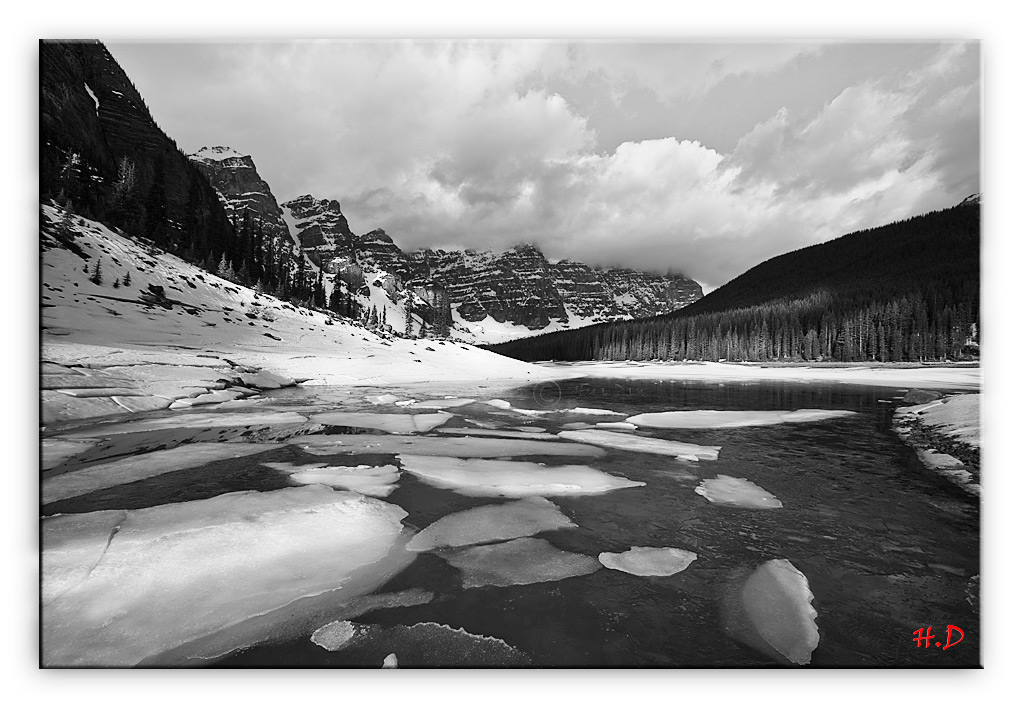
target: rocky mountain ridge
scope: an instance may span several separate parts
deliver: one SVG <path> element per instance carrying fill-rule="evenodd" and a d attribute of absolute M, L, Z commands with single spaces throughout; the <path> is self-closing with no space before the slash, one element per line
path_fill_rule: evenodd
<path fill-rule="evenodd" d="M 353 232 L 337 200 L 320 199 L 307 194 L 277 205 L 268 184 L 260 177 L 250 156 L 220 146 L 201 150 L 191 156 L 223 198 L 227 212 L 236 218 L 247 211 L 275 229 L 286 231 L 311 267 L 343 281 L 351 290 L 368 297 L 372 286 L 382 289 L 392 303 L 402 305 L 432 327 L 450 320 L 457 335 L 477 342 L 540 331 L 564 329 L 598 322 L 652 316 L 680 308 L 703 296 L 700 285 L 684 276 L 651 274 L 624 268 L 596 269 L 574 260 L 551 261 L 533 245 L 521 244 L 501 252 L 427 249 L 404 252 L 382 228 L 359 235 Z M 485 322 L 499 327 L 489 334 L 476 326 Z"/>

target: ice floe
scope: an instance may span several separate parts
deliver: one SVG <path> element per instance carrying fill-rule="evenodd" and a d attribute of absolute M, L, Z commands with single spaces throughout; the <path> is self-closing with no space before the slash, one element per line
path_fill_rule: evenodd
<path fill-rule="evenodd" d="M 420 436 L 380 436 L 361 434 L 347 435 L 315 435 L 301 436 L 291 439 L 292 443 L 301 447 L 305 452 L 316 455 L 332 455 L 342 453 L 375 453 L 390 454 L 409 453 L 426 456 L 481 457 L 492 458 L 531 455 L 545 455 L 599 457 L 605 454 L 601 448 L 577 443 L 568 443 L 563 441 L 525 440 L 506 438 Z"/>
<path fill-rule="evenodd" d="M 842 410 L 802 409 L 794 411 L 747 411 L 713 410 L 678 411 L 642 414 L 626 418 L 627 422 L 642 426 L 658 428 L 700 429 L 729 428 L 771 425 L 785 423 L 818 421 L 854 415 L 855 412 Z"/>
<path fill-rule="evenodd" d="M 810 664 L 812 654 L 818 645 L 819 635 L 815 620 L 817 614 L 811 603 L 813 596 L 806 577 L 788 559 L 774 559 L 760 565 L 745 582 L 741 594 L 743 610 L 760 639 L 789 662 L 799 665 Z"/>
<path fill-rule="evenodd" d="M 448 421 L 453 415 L 449 413 L 421 414 L 381 414 L 369 412 L 345 412 L 337 411 L 318 413 L 310 417 L 312 421 L 329 425 L 373 429 L 386 431 L 390 433 L 406 433 L 425 432 L 442 425 Z"/>
<path fill-rule="evenodd" d="M 194 657 L 213 658 L 258 638 L 235 634 L 225 646 L 216 637 L 218 631 L 234 628 L 250 619 L 265 625 L 268 614 L 301 599 L 307 603 L 328 592 L 333 604 L 373 591 L 415 558 L 404 550 L 403 510 L 394 505 L 321 486 L 307 486 L 264 492 L 238 492 L 207 499 L 135 510 L 59 515 L 42 519 L 42 664 L 47 667 L 78 666 L 127 667 L 188 643 Z"/>
<path fill-rule="evenodd" d="M 323 484 L 338 489 L 348 490 L 375 497 L 386 497 L 393 492 L 400 475 L 397 467 L 392 465 L 378 466 L 369 466 L 365 465 L 353 466 L 297 465 L 287 463 L 264 463 L 263 465 L 287 474 L 291 480 L 301 484 Z"/>
<path fill-rule="evenodd" d="M 356 635 L 356 627 L 351 621 L 333 621 L 316 630 L 309 640 L 328 651 L 336 651 L 348 643 Z"/>
<path fill-rule="evenodd" d="M 599 428 L 614 429 L 625 430 L 636 430 L 639 426 L 628 422 L 623 421 L 621 422 L 600 422 L 595 424 Z"/>
<path fill-rule="evenodd" d="M 584 465 L 547 466 L 540 463 L 513 461 L 452 458 L 402 454 L 398 457 L 404 470 L 437 487 L 453 490 L 467 496 L 488 497 L 572 496 L 599 494 L 622 488 L 645 486 L 645 483 L 611 475 Z"/>
<path fill-rule="evenodd" d="M 717 460 L 721 446 L 704 446 L 700 445 L 603 430 L 570 430 L 558 432 L 557 437 L 573 441 L 629 451 L 674 456 L 674 457 L 685 456 L 705 460 Z"/>
<path fill-rule="evenodd" d="M 577 407 L 570 409 L 561 409 L 560 412 L 580 415 L 593 416 L 624 416 L 624 413 L 603 409 Z"/>
<path fill-rule="evenodd" d="M 560 550 L 545 540 L 534 538 L 525 538 L 496 544 L 436 552 L 447 562 L 461 571 L 463 588 L 522 585 L 552 581 L 589 574 L 601 568 L 601 564 L 591 557 Z"/>
<path fill-rule="evenodd" d="M 463 427 L 446 428 L 435 429 L 437 433 L 460 435 L 524 439 L 543 440 L 547 440 L 558 439 L 555 434 L 548 433 L 541 429 L 527 431 L 519 430 L 497 429 L 478 429 Z M 529 427 L 534 429 L 537 427 Z"/>
<path fill-rule="evenodd" d="M 717 504 L 755 509 L 776 509 L 784 506 L 774 495 L 753 483 L 743 478 L 737 478 L 725 475 L 719 475 L 715 478 L 703 480 L 695 489 L 696 493 L 704 497 L 711 502 Z"/>
<path fill-rule="evenodd" d="M 408 408 L 418 409 L 422 408 L 429 409 L 440 409 L 450 407 L 455 408 L 474 403 L 475 399 L 459 398 L 453 398 L 449 399 L 438 399 L 419 401 L 409 404 Z"/>
<path fill-rule="evenodd" d="M 382 664 L 382 668 L 398 668 L 399 666 L 398 659 L 395 653 L 391 653 L 386 656 Z"/>
<path fill-rule="evenodd" d="M 41 439 L 41 470 L 48 470 L 58 466 L 72 458 L 91 449 L 98 441 L 94 439 L 70 439 L 55 437 Z"/>
<path fill-rule="evenodd" d="M 598 561 L 607 568 L 617 570 L 637 576 L 669 576 L 683 571 L 697 558 L 697 554 L 691 551 L 668 547 L 643 547 L 633 546 L 628 551 L 620 553 L 604 552 L 598 555 Z"/>
<path fill-rule="evenodd" d="M 418 623 L 412 626 L 351 623 L 351 638 L 347 626 L 335 621 L 316 631 L 312 640 L 327 650 L 344 653 L 340 661 L 344 664 L 359 667 L 367 666 L 386 667 L 436 667 L 441 668 L 478 667 L 521 667 L 530 665 L 528 656 L 497 638 L 469 633 L 463 629 L 430 622 Z"/>
<path fill-rule="evenodd" d="M 495 408 L 507 410 L 512 408 L 512 404 L 507 401 L 499 399 L 494 399 L 483 402 L 484 403 Z"/>
<path fill-rule="evenodd" d="M 306 417 L 296 412 L 272 412 L 253 411 L 216 414 L 181 414 L 109 425 L 90 430 L 90 435 L 99 436 L 106 436 L 130 433 L 182 428 L 243 428 L 257 426 L 287 426 L 307 423 Z"/>
<path fill-rule="evenodd" d="M 166 473 L 204 465 L 215 461 L 250 456 L 281 447 L 283 443 L 195 443 L 179 445 L 172 449 L 145 453 L 87 467 L 42 480 L 41 499 L 44 504 L 79 496 L 92 492 L 157 476 Z"/>
<path fill-rule="evenodd" d="M 416 535 L 406 546 L 411 551 L 425 551 L 447 547 L 459 547 L 530 536 L 541 532 L 577 527 L 558 508 L 555 504 L 542 498 L 529 498 L 502 504 L 486 505 L 450 514 L 431 524 Z"/>

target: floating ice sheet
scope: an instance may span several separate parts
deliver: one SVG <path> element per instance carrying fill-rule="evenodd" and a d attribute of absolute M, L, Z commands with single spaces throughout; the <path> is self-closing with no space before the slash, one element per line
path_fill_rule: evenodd
<path fill-rule="evenodd" d="M 775 559 L 760 565 L 746 581 L 741 592 L 743 608 L 749 620 L 760 639 L 791 663 L 802 665 L 808 664 L 820 640 L 815 620 L 817 614 L 811 603 L 813 596 L 806 577 L 786 559 Z"/>
<path fill-rule="evenodd" d="M 128 511 L 108 511 L 47 517 L 42 522 L 42 653 L 44 666 L 129 666 L 189 642 L 196 657 L 213 657 L 245 644 L 246 637 L 234 637 L 232 646 L 203 646 L 218 632 L 296 602 L 331 591 L 333 604 L 372 591 L 414 558 L 404 550 L 403 509 L 377 500 L 320 486 L 306 486 L 266 492 L 239 492 L 208 499 Z"/>
<path fill-rule="evenodd" d="M 438 399 L 418 401 L 408 405 L 409 408 L 418 409 L 440 409 L 450 407 L 454 408 L 463 406 L 474 403 L 475 399 L 459 398 L 453 398 L 451 399 Z"/>
<path fill-rule="evenodd" d="M 434 486 L 452 490 L 468 496 L 490 497 L 571 496 L 599 494 L 617 489 L 644 486 L 645 483 L 611 475 L 584 465 L 549 466 L 531 462 L 449 458 L 402 454 L 399 458 L 403 469 Z"/>
<path fill-rule="evenodd" d="M 595 427 L 608 429 L 631 430 L 635 430 L 639 427 L 634 424 L 623 421 L 621 422 L 598 422 Z"/>
<path fill-rule="evenodd" d="M 181 428 L 232 428 L 258 426 L 292 425 L 305 423 L 307 418 L 296 412 L 270 412 L 253 411 L 216 414 L 182 414 L 109 425 L 89 431 L 92 436 L 106 436 L 129 433 Z"/>
<path fill-rule="evenodd" d="M 676 411 L 642 414 L 626 418 L 627 422 L 642 426 L 659 428 L 702 429 L 725 428 L 771 425 L 792 422 L 810 422 L 854 415 L 852 411 L 838 410 L 802 409 L 794 411 L 746 411 L 712 410 Z"/>
<path fill-rule="evenodd" d="M 436 552 L 450 564 L 462 571 L 462 587 L 527 585 L 589 574 L 601 568 L 601 563 L 590 557 L 560 550 L 544 540 L 533 538 L 526 538 L 501 543 L 456 550 Z"/>
<path fill-rule="evenodd" d="M 484 402 L 484 403 L 495 408 L 503 409 L 507 410 L 512 408 L 511 403 L 507 401 L 499 399 L 494 399 Z"/>
<path fill-rule="evenodd" d="M 695 488 L 695 492 L 716 504 L 756 509 L 774 509 L 783 507 L 781 502 L 769 492 L 744 478 L 736 478 L 725 475 L 719 475 L 713 479 L 705 479 Z"/>
<path fill-rule="evenodd" d="M 630 451 L 675 456 L 689 456 L 707 460 L 717 460 L 720 446 L 706 446 L 602 430 L 571 430 L 557 433 L 559 438 L 606 447 Z"/>
<path fill-rule="evenodd" d="M 90 449 L 99 441 L 95 439 L 68 439 L 56 437 L 41 439 L 41 470 L 49 470 Z"/>
<path fill-rule="evenodd" d="M 348 490 L 375 497 L 386 497 L 393 492 L 400 475 L 397 467 L 390 465 L 373 467 L 364 465 L 356 466 L 295 465 L 287 463 L 264 463 L 264 465 L 289 475 L 290 479 L 301 484 L 323 484 L 338 489 Z"/>
<path fill-rule="evenodd" d="M 336 651 L 351 641 L 356 634 L 356 627 L 351 621 L 334 621 L 321 627 L 314 632 L 310 639 L 314 643 L 328 651 Z"/>
<path fill-rule="evenodd" d="M 254 443 L 194 443 L 179 445 L 171 449 L 141 454 L 83 468 L 43 480 L 41 495 L 43 504 L 80 496 L 94 491 L 149 478 L 169 472 L 186 469 L 225 459 L 245 457 L 261 453 L 281 447 L 283 443 L 258 444 Z"/>
<path fill-rule="evenodd" d="M 559 410 L 560 412 L 580 415 L 593 416 L 625 416 L 624 413 L 603 409 L 576 407 L 571 409 L 565 409 Z"/>
<path fill-rule="evenodd" d="M 658 548 L 633 546 L 630 550 L 622 553 L 602 552 L 598 558 L 600 563 L 607 568 L 617 570 L 637 576 L 669 576 L 683 571 L 697 558 L 697 554 L 691 551 L 667 547 Z"/>
<path fill-rule="evenodd" d="M 311 417 L 312 421 L 329 425 L 376 429 L 394 433 L 411 433 L 428 431 L 447 422 L 453 415 L 449 413 L 421 414 L 384 414 L 360 412 L 325 412 L 316 414 Z"/>
<path fill-rule="evenodd" d="M 505 457 L 531 455 L 546 455 L 600 457 L 605 454 L 601 448 L 581 444 L 558 441 L 523 440 L 504 438 L 419 436 L 380 436 L 355 434 L 357 435 L 314 435 L 295 437 L 290 441 L 313 455 L 332 455 L 342 453 L 381 453 L 385 454 L 408 453 L 431 456 L 474 457 Z"/>
<path fill-rule="evenodd" d="M 542 532 L 577 527 L 558 508 L 555 504 L 542 498 L 530 498 L 502 504 L 486 505 L 450 514 L 433 523 L 417 534 L 406 547 L 411 551 L 424 551 L 446 547 L 458 547 L 529 536 Z"/>
<path fill-rule="evenodd" d="M 545 432 L 541 429 L 528 431 L 500 429 L 478 429 L 462 427 L 454 427 L 450 428 L 442 428 L 436 429 L 436 432 L 445 434 L 508 438 L 542 440 L 548 440 L 557 439 L 556 435 Z"/>

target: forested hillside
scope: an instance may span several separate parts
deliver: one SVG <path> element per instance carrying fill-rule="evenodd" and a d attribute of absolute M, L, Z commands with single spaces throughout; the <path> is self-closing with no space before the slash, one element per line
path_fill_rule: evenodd
<path fill-rule="evenodd" d="M 959 359 L 976 351 L 980 279 L 980 199 L 971 197 L 958 206 L 852 234 L 770 259 L 687 307 L 665 315 L 628 322 L 603 324 L 564 333 L 554 333 L 490 346 L 495 352 L 524 360 L 699 360 L 756 361 L 779 360 L 903 361 Z"/>

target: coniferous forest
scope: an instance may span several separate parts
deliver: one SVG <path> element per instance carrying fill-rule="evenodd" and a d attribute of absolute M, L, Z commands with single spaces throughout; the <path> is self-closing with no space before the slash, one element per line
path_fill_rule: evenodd
<path fill-rule="evenodd" d="M 954 360 L 974 357 L 978 354 L 980 270 L 980 199 L 970 198 L 958 206 L 852 234 L 770 259 L 683 309 L 652 318 L 601 324 L 576 330 L 541 335 L 489 346 L 492 351 L 522 360 L 637 360 L 901 362 Z"/>

